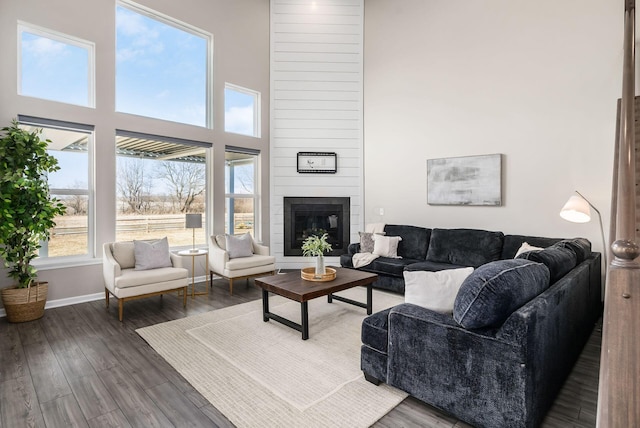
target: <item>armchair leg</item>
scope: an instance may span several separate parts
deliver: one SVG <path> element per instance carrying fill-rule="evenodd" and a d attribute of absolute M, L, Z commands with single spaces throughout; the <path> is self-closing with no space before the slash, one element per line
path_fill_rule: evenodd
<path fill-rule="evenodd" d="M 118 300 L 118 307 L 119 321 L 122 322 L 123 320 L 123 300 L 122 298 Z"/>
<path fill-rule="evenodd" d="M 183 308 L 186 308 L 187 304 L 187 294 L 188 286 L 185 286 L 183 289 Z"/>
<path fill-rule="evenodd" d="M 212 288 L 213 284 L 213 271 L 210 270 L 209 277 L 210 275 L 210 282 L 209 280 L 210 288 Z"/>
<path fill-rule="evenodd" d="M 110 300 L 109 292 L 107 288 L 105 288 L 105 297 L 106 307 L 108 310 L 109 306 Z"/>
<path fill-rule="evenodd" d="M 378 379 L 370 375 L 365 372 L 363 372 L 365 380 L 377 386 L 379 385 L 381 381 Z"/>
<path fill-rule="evenodd" d="M 233 279 L 231 278 L 229 278 L 229 283 L 230 295 L 233 295 Z"/>

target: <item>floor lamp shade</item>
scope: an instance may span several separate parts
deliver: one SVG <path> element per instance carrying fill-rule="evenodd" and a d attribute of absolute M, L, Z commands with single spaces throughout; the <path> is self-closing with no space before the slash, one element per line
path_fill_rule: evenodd
<path fill-rule="evenodd" d="M 565 220 L 576 223 L 585 223 L 591 221 L 591 216 L 589 203 L 582 197 L 577 195 L 572 195 L 563 207 L 559 215 Z"/>
<path fill-rule="evenodd" d="M 189 228 L 193 229 L 192 250 L 192 252 L 196 252 L 195 245 L 195 228 L 202 228 L 202 214 L 186 214 L 185 223 L 185 228 Z"/>

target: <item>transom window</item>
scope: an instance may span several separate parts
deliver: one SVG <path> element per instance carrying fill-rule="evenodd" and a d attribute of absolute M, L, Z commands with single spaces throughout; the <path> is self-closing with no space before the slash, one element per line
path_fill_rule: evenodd
<path fill-rule="evenodd" d="M 94 44 L 71 36 L 23 23 L 18 23 L 19 57 L 18 93 L 22 95 L 90 107 L 94 107 Z"/>
<path fill-rule="evenodd" d="M 227 132 L 245 135 L 255 137 L 260 137 L 260 93 L 252 90 L 228 83 L 225 83 L 225 97 L 224 101 L 225 107 L 225 131 Z"/>
<path fill-rule="evenodd" d="M 116 7 L 116 111 L 205 127 L 211 127 L 210 89 L 211 85 L 212 35 L 208 33 L 129 1 L 119 1 Z"/>

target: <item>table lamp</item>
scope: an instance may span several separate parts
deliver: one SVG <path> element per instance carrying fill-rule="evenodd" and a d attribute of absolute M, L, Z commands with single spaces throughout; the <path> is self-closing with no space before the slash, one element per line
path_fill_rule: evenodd
<path fill-rule="evenodd" d="M 202 214 L 186 214 L 185 224 L 185 228 L 189 228 L 193 229 L 193 239 L 191 253 L 196 253 L 199 251 L 195 247 L 195 228 L 202 228 Z"/>

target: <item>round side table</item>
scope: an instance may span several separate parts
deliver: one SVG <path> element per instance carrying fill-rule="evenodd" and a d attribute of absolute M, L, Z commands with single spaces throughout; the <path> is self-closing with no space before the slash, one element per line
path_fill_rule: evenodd
<path fill-rule="evenodd" d="M 209 295 L 209 276 L 207 275 L 207 271 L 209 268 L 208 250 L 200 249 L 196 250 L 182 250 L 178 252 L 178 255 L 184 257 L 191 257 L 192 261 L 192 290 L 191 295 L 192 299 L 195 295 Z M 201 256 L 205 256 L 205 268 L 206 288 L 206 292 L 195 292 L 195 258 Z"/>

